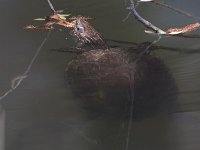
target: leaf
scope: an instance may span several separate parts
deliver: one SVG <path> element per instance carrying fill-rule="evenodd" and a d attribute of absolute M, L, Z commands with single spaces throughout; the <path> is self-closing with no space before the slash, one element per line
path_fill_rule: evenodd
<path fill-rule="evenodd" d="M 45 19 L 43 18 L 37 18 L 33 20 L 37 21 L 45 21 Z"/>
<path fill-rule="evenodd" d="M 45 26 L 40 26 L 28 25 L 29 26 L 25 26 L 24 29 L 31 29 L 44 30 L 53 30 L 56 29 L 51 26 L 47 26 L 43 25 Z"/>
<path fill-rule="evenodd" d="M 61 19 L 59 15 L 56 14 L 49 17 L 49 18 L 57 20 L 60 20 Z"/>
<path fill-rule="evenodd" d="M 33 29 L 37 28 L 33 25 L 28 25 L 23 28 L 25 29 Z"/>
<path fill-rule="evenodd" d="M 61 14 L 61 16 L 70 16 L 72 14 Z"/>
<path fill-rule="evenodd" d="M 71 15 L 72 14 L 60 14 L 60 16 L 67 17 Z"/>
<path fill-rule="evenodd" d="M 184 33 L 192 31 L 197 29 L 200 28 L 200 23 L 193 23 L 195 24 L 191 24 L 181 28 L 171 28 L 166 31 L 167 33 L 168 34 L 175 35 Z"/>
<path fill-rule="evenodd" d="M 49 17 L 52 19 L 59 20 L 65 20 L 67 19 L 63 16 L 59 14 L 55 14 Z"/>
<path fill-rule="evenodd" d="M 151 2 L 155 0 L 153 0 L 141 0 L 138 2 Z"/>
<path fill-rule="evenodd" d="M 57 10 L 54 12 L 59 13 L 63 13 L 65 11 L 63 10 Z"/>
<path fill-rule="evenodd" d="M 47 26 L 51 26 L 55 24 L 55 22 L 51 21 L 48 22 L 44 25 Z"/>
<path fill-rule="evenodd" d="M 67 28 L 74 28 L 75 24 L 73 22 L 69 22 L 61 20 L 62 21 L 59 21 L 55 24 L 63 26 Z"/>
<path fill-rule="evenodd" d="M 148 34 L 156 34 L 156 32 L 148 30 L 143 31 Z"/>
<path fill-rule="evenodd" d="M 59 19 L 66 20 L 65 16 L 58 14 L 57 15 L 61 18 Z"/>

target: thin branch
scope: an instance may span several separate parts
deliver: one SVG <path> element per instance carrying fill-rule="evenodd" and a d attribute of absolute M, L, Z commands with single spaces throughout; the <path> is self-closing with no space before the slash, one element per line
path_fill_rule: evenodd
<path fill-rule="evenodd" d="M 134 85 L 135 73 L 136 70 L 132 68 L 137 68 L 135 67 L 138 62 L 143 56 L 146 53 L 150 50 L 150 48 L 158 42 L 160 41 L 161 37 L 162 36 L 158 36 L 158 39 L 155 40 L 147 45 L 148 46 L 144 49 L 145 50 L 141 52 L 137 58 L 132 64 L 132 66 L 130 70 L 129 82 L 130 82 L 129 86 L 130 92 L 130 110 L 128 124 L 128 129 L 126 139 L 125 150 L 128 150 L 129 149 L 129 145 L 131 133 L 133 121 L 134 105 L 135 98 L 134 87 L 135 83 Z"/>
<path fill-rule="evenodd" d="M 47 0 L 48 3 L 51 9 L 54 14 L 56 13 L 56 10 L 55 10 L 53 5 L 50 0 Z"/>
<path fill-rule="evenodd" d="M 141 0 L 137 2 L 151 2 L 159 6 L 168 8 L 169 9 L 175 12 L 180 14 L 194 19 L 198 21 L 200 20 L 200 17 L 195 16 L 189 13 L 177 8 L 170 5 L 163 3 L 165 2 L 160 2 L 157 0 Z"/>
<path fill-rule="evenodd" d="M 130 6 L 128 8 L 138 21 L 139 21 L 143 24 L 148 28 L 152 30 L 156 33 L 162 34 L 166 34 L 166 32 L 159 28 L 154 25 L 140 16 L 137 12 L 135 8 L 135 5 L 134 0 L 129 0 L 130 4 Z"/>
<path fill-rule="evenodd" d="M 178 9 L 174 7 L 169 5 L 162 2 L 160 2 L 153 0 L 155 1 L 149 1 L 155 4 L 160 6 L 165 7 L 174 11 L 185 16 L 192 18 L 198 21 L 200 20 L 200 17 L 195 16 L 191 14 L 180 9 Z"/>
<path fill-rule="evenodd" d="M 50 29 L 46 36 L 43 40 L 38 48 L 35 53 L 33 57 L 27 67 L 23 74 L 14 78 L 11 82 L 11 88 L 1 96 L 0 97 L 0 101 L 2 100 L 10 94 L 16 89 L 17 89 L 22 82 L 27 76 L 28 78 L 28 75 L 30 71 L 31 67 L 32 69 L 33 64 L 38 56 L 45 43 L 46 43 L 50 35 L 51 31 Z"/>
<path fill-rule="evenodd" d="M 143 17 L 138 14 L 135 8 L 135 5 L 134 0 L 129 0 L 130 4 L 130 6 L 128 8 L 136 19 L 140 22 L 145 26 L 150 29 L 154 31 L 146 31 L 146 33 L 151 34 L 155 34 L 169 36 L 174 36 L 186 38 L 200 38 L 200 35 L 185 35 L 185 33 L 192 31 L 199 28 L 200 27 L 200 23 L 196 22 L 198 23 L 191 24 L 181 28 L 171 28 L 166 31 L 163 30 L 157 27 L 148 21 L 143 18 Z"/>

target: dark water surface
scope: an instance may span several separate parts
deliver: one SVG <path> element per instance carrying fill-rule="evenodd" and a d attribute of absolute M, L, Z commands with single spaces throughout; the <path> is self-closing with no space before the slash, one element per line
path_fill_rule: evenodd
<path fill-rule="evenodd" d="M 68 63 L 74 58 L 74 54 L 54 52 L 49 49 L 54 48 L 75 46 L 67 32 L 53 31 L 51 35 L 34 64 L 29 75 L 17 89 L 11 94 L 1 101 L 2 108 L 5 114 L 5 150 L 65 150 L 124 150 L 125 148 L 128 129 L 128 118 L 123 116 L 119 110 L 108 115 L 104 112 L 98 109 L 88 109 L 82 105 L 83 98 L 75 93 L 67 83 L 64 75 L 64 71 Z M 169 91 L 158 92 L 156 96 L 159 100 L 168 100 L 172 103 L 166 106 L 169 113 L 164 113 L 159 109 L 150 116 L 151 109 L 144 107 L 135 107 L 135 109 L 143 114 L 134 119 L 130 133 L 129 149 L 142 150 L 199 150 L 200 143 L 200 54 L 197 50 L 195 53 L 186 53 L 181 49 L 200 49 L 199 39 L 188 39 L 172 37 L 163 38 L 158 44 L 169 47 L 177 48 L 176 50 L 170 49 L 161 49 L 153 51 L 152 55 L 158 57 L 165 65 L 173 81 L 169 86 L 167 84 L 156 88 L 157 84 L 152 87 L 146 87 L 143 95 L 141 91 L 141 97 L 145 98 L 146 102 L 151 103 L 152 97 L 145 97 L 148 90 L 156 92 L 154 89 L 167 89 L 172 84 L 174 88 L 169 88 Z M 12 0 L 0 0 L 0 15 L 1 19 L 0 28 L 0 54 L 0 65 L 1 69 L 0 80 L 0 93 L 1 95 L 10 88 L 10 81 L 15 77 L 22 74 L 33 56 L 38 47 L 46 35 L 46 31 L 29 31 L 23 30 L 23 26 L 28 24 L 35 23 L 32 19 L 47 15 L 50 11 L 49 7 L 46 0 L 38 0 L 30 1 L 20 0 L 16 1 Z M 96 29 L 102 33 L 106 39 L 135 42 L 139 43 L 153 41 L 156 37 L 148 35 L 143 32 L 145 28 L 131 17 L 125 22 L 121 22 L 127 14 L 123 0 L 59 0 L 55 1 L 51 0 L 57 9 L 64 9 L 75 16 L 79 14 L 96 18 L 92 23 Z M 164 29 L 180 26 L 196 22 L 192 19 L 186 17 L 175 13 L 165 8 L 158 7 L 152 4 L 146 4 L 138 5 L 138 11 L 146 18 L 158 26 Z M 199 0 L 166 0 L 165 2 L 179 8 L 198 16 L 200 3 Z M 99 97 L 106 100 L 104 93 L 101 88 L 96 96 L 88 93 L 86 99 L 97 101 Z M 112 99 L 124 99 L 128 97 L 128 93 L 120 97 L 109 93 Z M 3 134 L 3 124 L 0 127 L 0 134 Z M 0 142 L 0 149 L 3 149 L 3 142 Z M 0 117 L 0 123 L 1 125 L 4 117 Z M 198 30 L 193 33 L 200 34 Z M 2 135 L 0 135 L 0 140 L 3 140 Z M 174 91 L 168 92 L 173 89 Z"/>

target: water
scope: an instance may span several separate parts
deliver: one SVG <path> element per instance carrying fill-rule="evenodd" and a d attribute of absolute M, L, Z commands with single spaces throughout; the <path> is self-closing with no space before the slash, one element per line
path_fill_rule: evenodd
<path fill-rule="evenodd" d="M 18 89 L 4 99 L 1 104 L 5 112 L 5 150 L 30 150 L 34 149 L 52 150 L 56 149 L 97 150 L 120 150 L 125 149 L 127 130 L 127 121 L 126 117 L 120 116 L 118 112 L 109 116 L 101 112 L 101 107 L 97 109 L 87 109 L 81 105 L 84 99 L 74 94 L 73 90 L 67 83 L 64 74 L 65 66 L 76 56 L 68 53 L 51 52 L 51 48 L 69 47 L 74 45 L 71 39 L 66 40 L 65 38 L 70 36 L 64 32 L 54 31 L 51 35 L 33 66 L 29 75 Z M 159 111 L 151 115 L 140 116 L 133 122 L 130 137 L 129 149 L 144 150 L 142 149 L 157 150 L 164 149 L 179 150 L 198 150 L 200 141 L 199 126 L 200 105 L 199 94 L 200 88 L 199 55 L 198 51 L 194 53 L 183 53 L 181 49 L 199 49 L 199 39 L 188 39 L 171 37 L 162 39 L 158 44 L 170 47 L 177 47 L 181 50 L 173 51 L 162 49 L 154 51 L 153 55 L 159 57 L 165 64 L 174 79 L 174 83 L 178 90 L 168 97 L 173 97 L 174 101 L 169 107 L 171 113 L 159 113 Z M 46 1 L 28 1 L 22 0 L 18 1 L 4 0 L 0 0 L 1 15 L 0 39 L 1 43 L 0 48 L 0 64 L 1 68 L 0 81 L 0 93 L 3 94 L 6 90 L 10 88 L 10 81 L 17 76 L 22 74 L 30 61 L 36 50 L 46 35 L 46 31 L 27 31 L 22 28 L 24 25 L 35 23 L 32 19 L 47 15 L 50 10 Z M 96 19 L 92 23 L 96 29 L 102 33 L 106 39 L 111 39 L 135 42 L 139 43 L 149 41 L 153 41 L 155 37 L 145 34 L 143 26 L 131 17 L 126 22 L 122 22 L 127 13 L 123 0 L 86 0 L 88 1 L 78 0 L 77 1 L 69 0 L 51 1 L 56 8 L 65 10 L 74 15 L 82 14 L 81 15 L 94 17 Z M 194 23 L 195 21 L 164 8 L 160 8 L 151 4 L 142 4 L 137 8 L 140 14 L 158 26 L 164 29 Z M 198 17 L 200 1 L 196 0 L 189 2 L 186 0 L 171 0 L 166 3 L 188 11 Z M 98 100 L 98 97 L 105 98 L 104 91 L 100 90 L 97 95 L 87 95 L 91 99 Z M 147 86 L 145 93 L 151 88 Z M 142 112 L 147 110 L 137 108 Z M 193 33 L 199 34 L 199 30 Z M 113 96 L 112 93 L 108 96 Z"/>

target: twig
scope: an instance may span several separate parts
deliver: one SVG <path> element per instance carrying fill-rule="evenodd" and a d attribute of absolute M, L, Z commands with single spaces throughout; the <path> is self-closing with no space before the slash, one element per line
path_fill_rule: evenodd
<path fill-rule="evenodd" d="M 52 30 L 49 30 L 46 37 L 44 39 L 38 48 L 30 62 L 28 66 L 22 75 L 18 76 L 13 79 L 12 78 L 11 84 L 11 88 L 1 96 L 0 95 L 0 100 L 4 99 L 4 98 L 15 90 L 21 83 L 27 76 L 28 78 L 28 73 L 29 73 L 31 68 L 33 65 L 33 64 L 38 56 L 42 48 L 48 39 L 50 35 L 51 31 Z M 51 0 L 47 0 L 48 3 L 50 7 L 54 14 L 56 13 L 56 12 L 51 2 L 49 1 Z"/>
<path fill-rule="evenodd" d="M 154 31 L 145 31 L 146 33 L 151 34 L 158 34 L 160 37 L 161 35 L 168 36 L 173 36 L 187 38 L 200 38 L 200 35 L 187 35 L 184 33 L 190 32 L 194 30 L 199 28 L 200 27 L 200 23 L 196 22 L 198 23 L 191 24 L 181 28 L 171 28 L 166 31 L 163 30 L 157 27 L 151 23 L 140 16 L 137 12 L 135 8 L 135 5 L 134 0 L 129 0 L 130 4 L 130 6 L 128 8 L 137 20 L 140 21 L 143 25 L 152 30 Z"/>
<path fill-rule="evenodd" d="M 11 93 L 16 89 L 17 89 L 17 88 L 26 77 L 28 77 L 28 73 L 29 73 L 31 68 L 33 65 L 33 64 L 38 56 L 41 50 L 48 39 L 50 35 L 51 31 L 52 30 L 49 30 L 46 36 L 43 41 L 42 41 L 40 45 L 36 51 L 28 66 L 24 72 L 23 74 L 18 76 L 13 79 L 12 78 L 11 84 L 11 88 L 1 96 L 0 97 L 0 101 L 5 98 L 5 97 Z M 47 0 L 48 3 L 50 7 L 54 14 L 56 13 L 56 12 L 51 2 L 49 1 L 51 0 Z"/>
<path fill-rule="evenodd" d="M 128 8 L 138 21 L 139 21 L 143 24 L 148 28 L 152 30 L 156 33 L 161 34 L 166 34 L 166 32 L 159 28 L 154 25 L 140 16 L 137 12 L 135 8 L 135 4 L 133 0 L 129 0 L 130 4 L 130 6 Z"/>
<path fill-rule="evenodd" d="M 158 39 L 155 40 L 146 47 L 145 50 L 141 52 L 137 58 L 132 64 L 130 70 L 130 76 L 129 81 L 130 79 L 129 83 L 130 82 L 129 86 L 131 87 L 129 87 L 130 93 L 130 99 L 131 103 L 130 106 L 130 110 L 128 124 L 128 129 L 126 139 L 125 150 L 128 150 L 129 148 L 130 137 L 131 133 L 133 120 L 134 106 L 135 95 L 134 90 L 134 79 L 136 68 L 136 66 L 138 62 L 142 57 L 142 56 L 150 50 L 151 46 L 155 45 L 156 43 L 160 41 L 161 37 L 160 35 L 158 38 Z"/>
<path fill-rule="evenodd" d="M 128 150 L 129 148 L 130 137 L 131 133 L 133 120 L 134 106 L 135 95 L 134 90 L 134 84 L 135 86 L 134 82 L 135 70 L 132 68 L 135 68 L 136 64 L 135 62 L 130 70 L 129 79 L 129 85 L 130 99 L 130 103 L 131 101 L 130 106 L 130 110 L 128 124 L 128 129 L 126 139 L 125 150 Z"/>
<path fill-rule="evenodd" d="M 140 53 L 138 57 L 134 62 L 135 63 L 136 63 L 140 60 L 142 56 L 150 50 L 150 48 L 160 41 L 162 37 L 160 36 L 157 37 L 159 38 L 155 40 L 148 45 L 145 49 L 145 50 Z"/>
<path fill-rule="evenodd" d="M 128 19 L 131 14 L 131 12 L 129 12 L 126 17 L 122 20 L 124 22 Z"/>
<path fill-rule="evenodd" d="M 178 13 L 186 16 L 194 19 L 198 21 L 200 20 L 200 17 L 194 16 L 191 14 L 180 9 L 178 9 L 174 7 L 169 5 L 162 2 L 157 1 L 153 0 L 155 1 L 149 1 L 157 5 L 168 8 Z"/>
<path fill-rule="evenodd" d="M 51 31 L 52 30 L 49 30 L 47 35 L 42 42 L 35 53 L 28 66 L 22 75 L 15 77 L 11 82 L 11 88 L 1 96 L 0 97 L 0 101 L 6 97 L 8 95 L 14 91 L 21 83 L 28 75 L 28 73 L 29 73 L 32 66 L 39 54 L 39 53 L 44 45 L 48 39 L 50 35 Z"/>
<path fill-rule="evenodd" d="M 56 10 L 55 10 L 53 5 L 50 0 L 47 0 L 48 3 L 51 9 L 54 14 L 56 13 Z"/>

